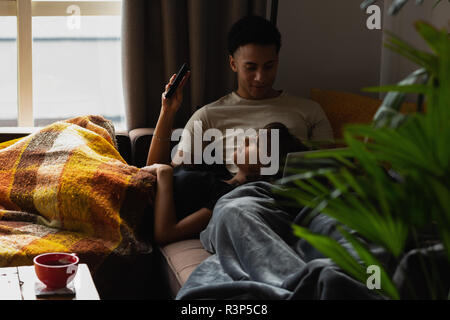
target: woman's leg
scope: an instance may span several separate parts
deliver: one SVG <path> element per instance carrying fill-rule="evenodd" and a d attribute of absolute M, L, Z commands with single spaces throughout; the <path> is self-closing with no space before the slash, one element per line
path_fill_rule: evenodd
<path fill-rule="evenodd" d="M 296 252 L 290 247 L 286 241 L 292 238 L 292 230 L 290 224 L 292 216 L 276 205 L 273 195 L 270 191 L 271 185 L 264 182 L 256 182 L 241 186 L 220 199 L 215 206 L 212 219 L 206 229 L 202 232 L 200 237 L 204 246 L 208 251 L 216 253 L 225 272 L 235 280 L 250 280 L 265 283 L 280 287 L 285 279 L 302 268 L 305 264 Z"/>

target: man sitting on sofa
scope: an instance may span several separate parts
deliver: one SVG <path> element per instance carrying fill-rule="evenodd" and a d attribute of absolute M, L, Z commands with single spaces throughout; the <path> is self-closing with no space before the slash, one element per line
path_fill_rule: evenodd
<path fill-rule="evenodd" d="M 226 133 L 227 129 L 260 129 L 270 122 L 278 122 L 284 124 L 292 134 L 301 140 L 329 141 L 333 139 L 333 133 L 328 120 L 320 105 L 310 100 L 296 97 L 273 88 L 277 72 L 281 42 L 281 36 L 277 28 L 264 18 L 251 16 L 242 19 L 233 25 L 228 35 L 229 59 L 231 69 L 237 74 L 238 86 L 237 90 L 201 108 L 191 117 L 183 131 L 176 155 L 172 161 L 172 166 L 188 163 L 194 163 L 195 152 L 202 151 L 196 149 L 194 145 L 195 135 L 212 128 L 221 130 L 223 139 L 228 139 Z M 215 209 L 210 224 L 201 234 L 200 238 L 205 249 L 216 254 L 221 263 L 228 263 L 220 257 L 231 255 L 237 259 L 245 259 L 238 264 L 239 268 L 225 271 L 227 279 L 238 280 L 250 280 L 280 287 L 283 281 L 306 264 L 299 256 L 295 255 L 288 243 L 292 235 L 289 222 L 296 216 L 282 210 L 272 211 L 275 198 L 270 189 L 271 183 L 254 184 L 244 185 L 227 194 Z M 180 292 L 178 298 L 206 298 L 200 293 L 197 297 L 195 288 L 202 282 L 201 277 L 197 278 L 193 275 Z M 160 137 L 155 130 L 154 137 L 159 143 L 151 144 L 153 148 L 169 149 L 169 137 Z M 260 266 L 262 256 L 268 262 L 263 272 L 267 277 L 252 279 L 251 272 Z M 149 154 L 147 164 L 160 163 L 169 163 L 168 159 L 156 159 Z M 223 162 L 231 173 L 237 172 L 232 160 L 227 158 Z M 274 250 L 283 261 L 274 262 L 270 258 L 272 253 L 263 251 Z M 231 144 L 223 143 L 225 157 L 234 153 L 226 150 Z M 153 155 L 168 154 L 167 152 L 152 152 Z M 283 293 L 276 293 L 277 298 L 286 297 Z M 166 119 L 169 127 L 174 119 Z M 245 198 L 241 197 L 241 191 L 247 192 Z M 245 227 L 245 241 L 241 236 Z M 211 292 L 206 290 L 205 294 L 209 296 Z"/>
<path fill-rule="evenodd" d="M 183 131 L 177 152 L 172 162 L 174 166 L 184 163 L 194 163 L 194 152 L 203 152 L 194 148 L 195 135 L 212 128 L 220 130 L 222 134 L 223 139 L 227 139 L 226 130 L 239 128 L 244 130 L 250 128 L 257 130 L 272 122 L 278 122 L 284 124 L 292 134 L 301 140 L 328 141 L 333 139 L 333 132 L 329 122 L 320 105 L 311 100 L 293 96 L 282 90 L 275 90 L 273 86 L 276 78 L 279 61 L 279 53 L 281 46 L 281 35 L 275 26 L 264 18 L 255 16 L 249 16 L 240 20 L 233 25 L 228 35 L 229 62 L 231 69 L 237 74 L 238 86 L 237 90 L 197 110 L 188 121 Z M 231 144 L 223 143 L 225 159 L 223 161 L 231 173 L 236 173 L 237 169 L 230 158 L 235 150 L 225 150 L 235 146 Z M 147 163 L 161 162 L 161 159 L 149 159 Z M 201 130 L 196 124 L 201 123 Z M 165 147 L 169 148 L 168 140 Z"/>

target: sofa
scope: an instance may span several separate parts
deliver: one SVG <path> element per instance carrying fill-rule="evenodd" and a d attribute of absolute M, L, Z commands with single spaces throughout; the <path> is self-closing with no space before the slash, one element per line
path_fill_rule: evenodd
<path fill-rule="evenodd" d="M 336 141 L 336 146 L 341 146 L 338 140 L 342 139 L 345 126 L 352 123 L 370 123 L 382 102 L 381 100 L 353 93 L 331 90 L 324 90 L 313 88 L 310 93 L 310 98 L 321 105 L 329 120 L 333 130 Z M 195 268 L 205 259 L 211 254 L 202 248 L 203 247 L 199 239 L 189 239 L 162 246 L 156 246 L 156 252 L 157 266 L 161 275 L 163 280 L 161 284 L 167 298 L 174 298 L 181 287 Z M 134 165 L 139 166 L 145 166 L 149 146 L 152 138 L 153 132 L 153 128 L 139 128 L 130 131 L 129 135 L 131 142 L 132 155 Z M 414 103 L 405 102 L 402 106 L 401 112 L 406 113 L 414 112 L 416 107 Z"/>
<path fill-rule="evenodd" d="M 102 299 L 128 298 L 173 299 L 194 269 L 205 259 L 211 255 L 203 247 L 198 237 L 162 246 L 154 245 L 151 253 L 146 256 L 137 259 L 133 270 L 119 267 L 114 270 L 98 270 L 94 278 Z M 347 123 L 370 123 L 381 102 L 380 100 L 356 94 L 329 90 L 312 89 L 310 98 L 320 104 L 326 113 L 334 132 L 336 140 L 342 138 L 342 132 Z M 145 166 L 149 147 L 153 136 L 154 128 L 139 128 L 128 131 L 116 131 L 116 139 L 119 152 L 125 161 L 129 164 L 139 168 Z M 37 130 L 37 128 L 0 128 L 0 143 L 25 136 Z M 414 112 L 414 104 L 405 103 L 403 112 Z M 120 284 L 109 283 L 117 274 L 121 274 L 122 278 Z"/>

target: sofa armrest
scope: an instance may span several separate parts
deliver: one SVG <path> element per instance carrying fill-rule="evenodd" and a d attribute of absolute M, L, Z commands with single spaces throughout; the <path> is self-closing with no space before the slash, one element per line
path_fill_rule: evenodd
<path fill-rule="evenodd" d="M 148 153 L 153 136 L 154 132 L 154 128 L 137 128 L 130 131 L 129 135 L 131 143 L 132 157 L 133 165 L 140 168 L 145 166 L 147 161 Z M 178 141 L 171 141 L 170 148 L 172 152 L 174 147 L 178 144 Z"/>
<path fill-rule="evenodd" d="M 26 136 L 39 130 L 42 127 L 0 127 L 0 143 L 20 138 Z"/>
<path fill-rule="evenodd" d="M 133 165 L 140 168 L 145 166 L 146 164 L 148 153 L 152 138 L 153 138 L 154 128 L 138 128 L 130 131 L 129 134 L 131 146 L 132 157 L 132 161 Z"/>
<path fill-rule="evenodd" d="M 131 165 L 132 163 L 132 155 L 131 144 L 129 134 L 127 131 L 117 131 L 115 132 L 116 136 L 116 139 L 119 152 L 123 158 L 127 163 Z"/>

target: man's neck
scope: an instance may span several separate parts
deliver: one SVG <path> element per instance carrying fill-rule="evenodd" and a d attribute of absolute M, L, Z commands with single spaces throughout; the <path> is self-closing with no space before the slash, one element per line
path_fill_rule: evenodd
<path fill-rule="evenodd" d="M 272 89 L 270 93 L 266 96 L 260 99 L 257 99 L 250 96 L 246 94 L 243 90 L 239 89 L 238 90 L 234 92 L 240 97 L 244 99 L 253 100 L 263 100 L 275 98 L 281 95 L 282 94 L 282 90 L 279 91 Z"/>

